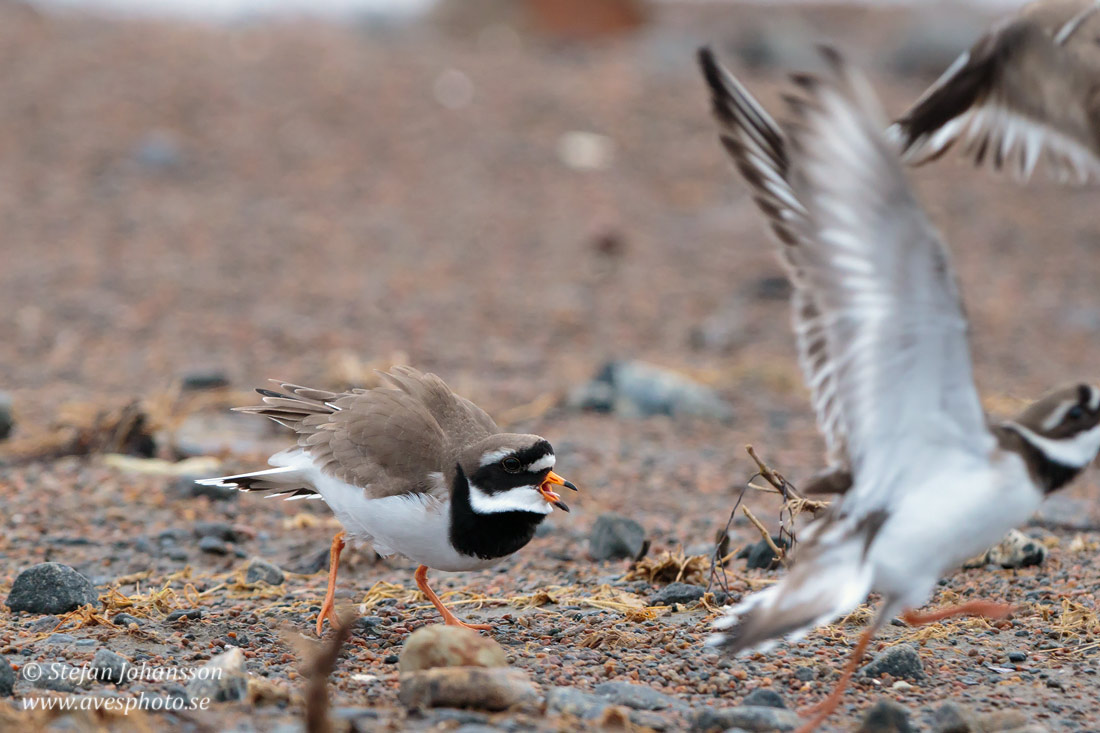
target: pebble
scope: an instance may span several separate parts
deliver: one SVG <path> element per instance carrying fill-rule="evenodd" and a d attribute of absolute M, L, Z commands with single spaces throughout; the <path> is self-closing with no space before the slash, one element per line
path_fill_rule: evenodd
<path fill-rule="evenodd" d="M 97 680 L 118 683 L 124 681 L 125 668 L 129 663 L 126 658 L 106 648 L 100 648 L 93 657 L 91 667 Z"/>
<path fill-rule="evenodd" d="M 684 709 L 686 705 L 674 697 L 664 694 L 644 685 L 620 681 L 609 681 L 596 686 L 593 692 L 614 704 L 623 705 L 631 709 L 648 711 L 672 709 Z"/>
<path fill-rule="evenodd" d="M 771 689 L 762 687 L 754 690 L 747 694 L 741 702 L 742 706 L 759 706 L 786 709 L 785 703 L 783 699 L 778 693 Z"/>
<path fill-rule="evenodd" d="M 631 559 L 640 555 L 645 545 L 646 538 L 644 528 L 632 519 L 616 513 L 605 513 L 598 517 L 590 532 L 589 539 L 589 554 L 595 560 Z"/>
<path fill-rule="evenodd" d="M 250 562 L 246 570 L 245 579 L 247 583 L 252 583 L 265 582 L 271 585 L 282 585 L 285 581 L 285 576 L 282 570 L 275 565 L 259 558 L 254 558 Z"/>
<path fill-rule="evenodd" d="M 132 624 L 142 625 L 142 620 L 128 613 L 118 613 L 111 618 L 112 623 L 118 626 L 126 627 Z"/>
<path fill-rule="evenodd" d="M 201 538 L 210 537 L 226 542 L 235 543 L 244 541 L 248 538 L 227 522 L 217 521 L 201 521 L 194 524 L 193 529 L 194 535 Z"/>
<path fill-rule="evenodd" d="M 756 543 L 742 550 L 737 557 L 741 559 L 747 559 L 746 568 L 751 569 L 773 569 L 778 563 L 778 557 L 765 540 L 762 539 Z M 775 535 L 772 539 L 776 546 L 784 550 L 788 548 L 787 541 Z"/>
<path fill-rule="evenodd" d="M 0 655 L 0 697 L 7 697 L 12 695 L 15 682 L 15 675 L 13 667 L 6 657 Z"/>
<path fill-rule="evenodd" d="M 194 678 L 189 681 L 186 687 L 187 696 L 194 698 L 208 698 L 213 702 L 223 702 L 241 700 L 246 697 L 248 684 L 248 674 L 245 667 L 245 658 L 241 648 L 231 646 L 228 650 L 212 658 L 196 672 Z"/>
<path fill-rule="evenodd" d="M 40 674 L 33 679 L 28 679 L 34 688 L 65 692 L 77 692 L 77 681 L 83 681 L 86 687 L 89 681 L 86 677 L 82 677 L 83 672 L 80 668 L 60 662 L 53 662 L 41 665 L 36 670 Z M 29 668 L 25 666 L 23 670 L 25 680 Z"/>
<path fill-rule="evenodd" d="M 525 670 L 505 667 L 441 667 L 412 672 L 403 672 L 400 676 L 399 700 L 409 710 L 432 707 L 468 707 L 487 710 L 504 710 L 514 706 L 533 705 L 538 699 L 538 693 Z"/>
<path fill-rule="evenodd" d="M 0 440 L 5 440 L 10 436 L 14 429 L 15 424 L 12 409 L 12 400 L 10 395 L 4 392 L 0 392 Z"/>
<path fill-rule="evenodd" d="M 548 714 L 568 715 L 584 719 L 593 719 L 599 717 L 611 704 L 606 698 L 569 687 L 553 687 L 546 693 L 546 708 Z"/>
<path fill-rule="evenodd" d="M 207 390 L 224 388 L 230 386 L 230 381 L 228 377 L 225 373 L 218 371 L 206 371 L 204 372 L 192 372 L 185 375 L 181 378 L 181 390 L 188 391 Z"/>
<path fill-rule="evenodd" d="M 85 605 L 98 605 L 98 595 L 89 579 L 69 566 L 53 562 L 37 564 L 16 576 L 6 604 L 14 612 L 24 612 L 40 614 L 63 614 Z"/>
<path fill-rule="evenodd" d="M 880 699 L 869 709 L 856 733 L 912 733 L 913 730 L 909 723 L 907 710 L 897 703 L 886 699 Z"/>
<path fill-rule="evenodd" d="M 679 582 L 674 582 L 661 589 L 650 598 L 650 606 L 670 606 L 677 603 L 683 604 L 696 602 L 705 595 L 705 589 L 701 586 Z"/>
<path fill-rule="evenodd" d="M 690 730 L 702 733 L 711 733 L 719 731 L 727 731 L 732 728 L 739 728 L 750 733 L 771 733 L 775 731 L 793 731 L 803 723 L 798 714 L 789 710 L 767 706 L 740 706 L 726 709 L 705 709 L 695 715 Z"/>
<path fill-rule="evenodd" d="M 202 608 L 195 608 L 193 609 L 183 609 L 170 612 L 165 619 L 165 623 L 172 623 L 181 620 L 197 620 L 202 618 Z"/>
<path fill-rule="evenodd" d="M 884 651 L 877 655 L 866 665 L 862 669 L 863 676 L 875 678 L 879 678 L 886 674 L 896 679 L 906 679 L 912 681 L 919 681 L 925 678 L 922 662 L 915 648 L 908 644 L 899 644 Z"/>
<path fill-rule="evenodd" d="M 507 658 L 503 649 L 496 641 L 464 627 L 443 625 L 430 625 L 419 628 L 408 637 L 399 656 L 399 668 L 401 672 L 413 672 L 435 668 L 475 666 L 473 667 L 508 667 Z"/>
<path fill-rule="evenodd" d="M 1028 653 L 1021 651 L 1010 651 L 1007 655 L 1007 660 L 1014 663 L 1018 663 L 1026 661 L 1028 657 Z"/>
<path fill-rule="evenodd" d="M 696 416 L 725 421 L 732 419 L 733 411 L 729 404 L 710 388 L 695 382 L 680 374 L 647 363 L 634 361 L 614 361 L 605 365 L 593 380 L 572 390 L 566 399 L 566 407 L 614 413 L 626 417 L 645 417 L 658 415 L 675 416 Z"/>
<path fill-rule="evenodd" d="M 216 555 L 225 555 L 229 554 L 229 548 L 225 543 L 214 537 L 210 536 L 205 536 L 200 538 L 198 545 L 200 551 Z"/>
<path fill-rule="evenodd" d="M 901 692 L 910 691 L 913 687 L 910 683 L 904 680 L 897 680 L 891 685 L 891 689 Z"/>

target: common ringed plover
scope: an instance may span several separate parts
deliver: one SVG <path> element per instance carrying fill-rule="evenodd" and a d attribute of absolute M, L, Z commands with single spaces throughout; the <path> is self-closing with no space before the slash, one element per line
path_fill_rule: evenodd
<path fill-rule="evenodd" d="M 482 409 L 451 391 L 439 377 L 407 367 L 396 367 L 383 375 L 392 386 L 336 393 L 279 382 L 282 392 L 259 388 L 263 405 L 234 408 L 238 411 L 265 416 L 297 432 L 297 445 L 269 458 L 270 469 L 204 480 L 204 484 L 264 492 L 289 499 L 320 498 L 332 509 L 343 528 L 332 540 L 328 588 L 315 628 L 320 636 L 325 618 L 336 624 L 334 600 L 338 561 L 346 540 L 369 542 L 380 555 L 401 554 L 420 565 L 414 575 L 419 588 L 436 607 L 447 624 L 487 630 L 490 626 L 463 624 L 427 585 L 426 570 L 463 571 L 488 567 L 525 546 L 554 506 L 569 511 L 554 487 L 577 488 L 554 472 L 555 454 L 551 444 L 540 436 L 504 433 Z"/>
<path fill-rule="evenodd" d="M 800 362 L 834 467 L 851 475 L 850 485 L 828 511 L 804 530 L 788 576 L 728 609 L 709 642 L 732 653 L 767 649 L 781 637 L 797 638 L 854 610 L 872 591 L 883 597 L 878 613 L 858 644 L 835 689 L 800 731 L 811 731 L 833 711 L 876 629 L 897 614 L 914 626 L 961 614 L 1001 617 L 1012 611 L 1007 605 L 976 601 L 923 614 L 914 611 L 929 599 L 941 575 L 981 551 L 1033 514 L 1044 496 L 1066 484 L 1094 460 L 1100 447 L 1100 389 L 1084 383 L 1044 396 L 1016 420 L 992 424 L 983 412 L 973 380 L 965 317 L 948 253 L 914 196 L 896 152 L 883 135 L 882 114 L 868 82 L 831 50 L 823 50 L 828 70 L 823 77 L 795 76 L 801 94 L 787 98 L 793 122 L 783 130 L 705 48 L 699 55 L 724 145 L 749 185 L 780 243 L 779 254 L 794 287 L 793 317 Z"/>
<path fill-rule="evenodd" d="M 960 140 L 965 154 L 979 164 L 988 160 L 997 170 L 1008 164 L 1019 179 L 1028 179 L 1042 156 L 1056 178 L 1084 182 L 1100 177 L 1100 0 L 1041 0 L 1025 6 L 1019 13 L 1000 22 L 962 55 L 949 68 L 890 129 L 889 134 L 900 142 L 904 159 L 916 165 L 939 157 Z"/>

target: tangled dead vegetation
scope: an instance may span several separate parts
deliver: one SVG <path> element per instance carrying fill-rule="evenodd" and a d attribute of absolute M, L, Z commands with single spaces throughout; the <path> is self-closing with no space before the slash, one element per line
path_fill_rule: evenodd
<path fill-rule="evenodd" d="M 682 547 L 674 551 L 666 551 L 655 557 L 645 557 L 635 561 L 623 579 L 628 581 L 642 580 L 652 585 L 679 582 L 698 585 L 705 582 L 710 561 L 708 557 L 701 555 L 686 556 Z"/>

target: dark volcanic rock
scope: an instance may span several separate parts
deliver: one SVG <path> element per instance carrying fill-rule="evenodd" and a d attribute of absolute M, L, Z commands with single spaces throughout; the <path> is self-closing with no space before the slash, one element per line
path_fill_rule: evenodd
<path fill-rule="evenodd" d="M 128 626 L 132 623 L 141 626 L 144 622 L 140 619 L 128 613 L 120 613 L 115 615 L 111 619 L 112 623 L 119 626 Z"/>
<path fill-rule="evenodd" d="M 690 603 L 697 601 L 705 595 L 705 589 L 697 585 L 674 582 L 663 588 L 651 597 L 650 602 L 654 606 Z"/>
<path fill-rule="evenodd" d="M 100 681 L 107 681 L 117 683 L 122 682 L 128 661 L 126 658 L 106 648 L 101 648 L 95 654 L 91 663 L 91 669 L 94 670 L 95 678 Z"/>
<path fill-rule="evenodd" d="M 925 677 L 921 660 L 915 648 L 907 644 L 899 644 L 880 653 L 870 662 L 862 668 L 863 676 L 878 678 L 886 674 L 896 679 L 905 679 L 915 681 L 923 680 Z"/>
<path fill-rule="evenodd" d="M 733 416 L 732 408 L 718 393 L 679 374 L 644 362 L 613 361 L 607 364 L 593 380 L 574 389 L 567 398 L 566 405 L 575 409 L 586 409 L 601 412 L 611 412 L 628 417 L 645 417 L 657 415 L 678 416 L 697 416 L 720 420 L 730 420 Z"/>
<path fill-rule="evenodd" d="M 0 697 L 6 697 L 12 695 L 15 682 L 15 675 L 13 667 L 4 656 L 0 656 Z"/>
<path fill-rule="evenodd" d="M 230 383 L 228 376 L 221 372 L 217 371 L 209 371 L 205 372 L 194 372 L 184 375 L 181 379 L 181 389 L 188 391 L 216 389 L 228 387 Z"/>
<path fill-rule="evenodd" d="M 606 708 L 612 704 L 605 698 L 586 692 L 569 687 L 553 687 L 546 693 L 546 705 L 547 713 L 551 715 L 569 715 L 584 719 L 592 719 L 600 716 Z"/>
<path fill-rule="evenodd" d="M 613 704 L 621 705 L 638 710 L 654 710 L 681 709 L 686 705 L 673 697 L 657 691 L 644 685 L 620 681 L 611 681 L 597 685 L 594 690 L 596 694 L 606 699 Z"/>
<path fill-rule="evenodd" d="M 640 524 L 629 518 L 618 514 L 608 513 L 599 516 L 589 535 L 589 555 L 596 560 L 625 559 L 637 557 L 642 551 L 645 541 L 645 531 Z"/>
<path fill-rule="evenodd" d="M 184 609 L 173 611 L 166 616 L 165 620 L 167 623 L 171 623 L 181 620 L 197 620 L 202 618 L 202 610 L 198 608 L 194 608 L 192 609 Z"/>
<path fill-rule="evenodd" d="M 932 729 L 933 733 L 976 733 L 977 719 L 969 710 L 953 702 L 947 702 L 937 709 L 933 716 Z"/>
<path fill-rule="evenodd" d="M 251 561 L 247 567 L 245 579 L 247 583 L 255 583 L 263 581 L 271 585 L 281 585 L 285 580 L 285 576 L 282 570 L 276 566 L 262 559 L 256 558 Z"/>
<path fill-rule="evenodd" d="M 776 692 L 769 688 L 757 688 L 744 697 L 742 701 L 742 706 L 760 706 L 786 709 L 786 706 L 781 696 Z"/>
<path fill-rule="evenodd" d="M 793 731 L 803 722 L 796 712 L 767 706 L 742 706 L 733 708 L 717 709 L 705 709 L 695 715 L 690 730 L 702 733 L 714 733 L 735 728 L 754 733 L 772 733 L 776 731 Z"/>
<path fill-rule="evenodd" d="M 202 538 L 207 537 L 212 537 L 225 542 L 240 542 L 247 539 L 244 535 L 227 522 L 215 521 L 201 521 L 195 523 L 193 528 L 195 536 Z"/>
<path fill-rule="evenodd" d="M 218 555 L 225 555 L 229 554 L 229 548 L 225 543 L 213 536 L 204 536 L 199 539 L 198 546 L 201 551 L 211 554 Z"/>
<path fill-rule="evenodd" d="M 91 582 L 84 576 L 69 566 L 51 562 L 34 566 L 20 573 L 13 585 L 6 604 L 13 612 L 22 611 L 31 613 L 54 614 L 64 614 L 86 604 L 98 604 L 98 596 Z"/>
<path fill-rule="evenodd" d="M 869 709 L 856 733 L 911 733 L 912 729 L 909 723 L 907 710 L 897 703 L 886 699 L 880 699 Z"/>
<path fill-rule="evenodd" d="M 744 549 L 738 554 L 738 558 L 747 560 L 746 568 L 751 569 L 772 569 L 778 562 L 778 558 L 765 540 L 761 539 L 760 541 Z M 785 539 L 776 536 L 771 538 L 776 546 L 784 550 L 788 549 L 788 544 Z"/>
<path fill-rule="evenodd" d="M 14 418 L 12 412 L 12 401 L 10 396 L 6 393 L 0 392 L 0 441 L 8 438 L 13 431 L 14 427 Z"/>

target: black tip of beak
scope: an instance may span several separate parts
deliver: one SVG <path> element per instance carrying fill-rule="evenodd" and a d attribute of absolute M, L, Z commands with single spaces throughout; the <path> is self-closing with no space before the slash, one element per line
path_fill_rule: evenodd
<path fill-rule="evenodd" d="M 568 506 L 563 502 L 559 500 L 559 501 L 554 502 L 554 506 L 568 513 L 570 510 Z"/>
<path fill-rule="evenodd" d="M 569 481 L 564 481 L 563 486 L 574 491 L 578 491 L 579 493 L 579 489 L 571 482 Z"/>

